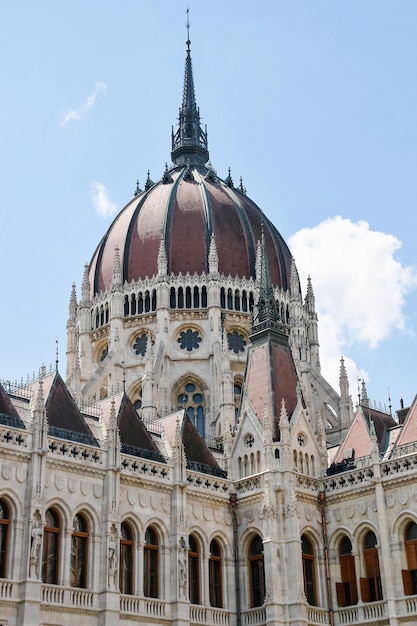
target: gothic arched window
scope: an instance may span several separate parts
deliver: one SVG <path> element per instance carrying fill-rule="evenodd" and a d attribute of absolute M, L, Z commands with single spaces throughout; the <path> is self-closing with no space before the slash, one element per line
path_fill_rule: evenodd
<path fill-rule="evenodd" d="M 120 592 L 123 594 L 133 594 L 133 545 L 134 547 L 133 538 L 133 533 L 130 524 L 126 522 L 122 522 L 121 527 L 120 552 L 119 584 Z"/>
<path fill-rule="evenodd" d="M 222 608 L 223 606 L 222 571 L 222 553 L 220 545 L 217 540 L 213 539 L 210 544 L 209 573 L 209 583 L 210 605 L 214 607 Z"/>
<path fill-rule="evenodd" d="M 9 545 L 10 521 L 10 511 L 8 506 L 2 498 L 0 501 L 0 578 L 6 578 L 7 576 L 8 553 Z"/>
<path fill-rule="evenodd" d="M 255 535 L 249 545 L 248 553 L 249 569 L 250 599 L 250 606 L 253 607 L 262 606 L 265 598 L 265 583 L 264 564 L 263 543 L 261 538 L 259 535 Z"/>
<path fill-rule="evenodd" d="M 197 539 L 192 535 L 190 535 L 189 540 L 188 565 L 189 600 L 191 604 L 200 604 L 200 562 L 199 545 Z"/>
<path fill-rule="evenodd" d="M 43 537 L 42 568 L 42 582 L 49 584 L 58 584 L 59 568 L 59 559 L 60 541 L 61 525 L 60 518 L 54 509 L 47 509 L 45 516 L 46 524 L 44 528 Z"/>
<path fill-rule="evenodd" d="M 178 406 L 185 409 L 187 414 L 202 436 L 205 434 L 205 404 L 204 395 L 202 389 L 193 382 L 187 382 L 177 399 Z"/>
<path fill-rule="evenodd" d="M 361 592 L 363 602 L 372 602 L 382 600 L 383 598 L 380 573 L 379 560 L 377 545 L 377 540 L 375 534 L 370 530 L 365 537 L 363 545 L 363 550 L 365 577 L 360 579 Z"/>
<path fill-rule="evenodd" d="M 339 545 L 339 559 L 341 575 L 341 582 L 336 584 L 337 598 L 339 606 L 348 606 L 357 604 L 358 600 L 355 565 L 355 560 L 352 551 L 352 545 L 350 539 L 345 536 L 342 539 Z"/>
<path fill-rule="evenodd" d="M 314 550 L 311 542 L 304 534 L 301 538 L 302 556 L 304 587 L 304 592 L 308 603 L 313 606 L 317 606 L 317 600 L 315 578 L 315 559 Z"/>
<path fill-rule="evenodd" d="M 88 538 L 89 540 L 88 525 L 86 519 L 83 514 L 77 514 L 74 518 L 71 542 L 70 573 L 70 585 L 73 587 L 87 588 L 88 578 Z"/>
<path fill-rule="evenodd" d="M 147 597 L 159 598 L 159 546 L 157 532 L 150 526 L 146 531 L 145 535 L 144 558 L 144 595 Z"/>
<path fill-rule="evenodd" d="M 410 522 L 406 528 L 404 537 L 405 541 L 405 547 L 407 563 L 407 570 L 403 570 L 402 572 L 404 588 L 404 593 L 407 595 L 412 595 L 417 594 L 417 524 L 414 522 Z"/>

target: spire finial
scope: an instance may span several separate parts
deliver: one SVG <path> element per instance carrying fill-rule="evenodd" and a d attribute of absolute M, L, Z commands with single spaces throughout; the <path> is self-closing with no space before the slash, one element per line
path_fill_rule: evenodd
<path fill-rule="evenodd" d="M 209 159 L 207 135 L 207 129 L 203 130 L 200 120 L 200 112 L 196 102 L 195 96 L 190 46 L 189 27 L 190 29 L 189 16 L 189 7 L 187 7 L 187 43 L 182 105 L 179 111 L 178 127 L 172 134 L 172 149 L 171 156 L 172 160 L 175 165 L 185 165 L 188 159 L 192 165 L 204 166 Z"/>
<path fill-rule="evenodd" d="M 187 48 L 187 52 L 190 52 L 190 44 L 191 44 L 189 32 L 190 29 L 189 12 L 190 9 L 188 5 L 187 6 L 186 12 L 187 16 L 187 20 L 186 24 L 187 32 L 187 42 L 186 40 Z"/>

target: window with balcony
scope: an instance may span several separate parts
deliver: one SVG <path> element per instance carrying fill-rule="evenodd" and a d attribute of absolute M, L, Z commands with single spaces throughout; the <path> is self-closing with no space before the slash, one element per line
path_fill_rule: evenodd
<path fill-rule="evenodd" d="M 59 554 L 60 548 L 61 522 L 58 513 L 53 509 L 47 509 L 45 516 L 46 523 L 44 528 L 43 537 L 42 566 L 42 582 L 49 584 L 59 584 Z"/>
<path fill-rule="evenodd" d="M 250 600 L 250 606 L 253 607 L 262 606 L 265 598 L 265 580 L 264 565 L 263 542 L 259 535 L 255 535 L 249 544 L 248 555 L 249 568 Z"/>
<path fill-rule="evenodd" d="M 198 540 L 192 535 L 190 535 L 189 540 L 188 567 L 189 601 L 193 604 L 200 604 L 200 554 Z"/>
<path fill-rule="evenodd" d="M 406 527 L 404 539 L 405 541 L 405 548 L 407 564 L 407 569 L 402 571 L 403 582 L 404 586 L 404 593 L 407 595 L 413 595 L 417 594 L 417 524 L 414 522 L 410 522 Z"/>
<path fill-rule="evenodd" d="M 145 535 L 144 558 L 144 595 L 147 597 L 159 598 L 159 545 L 157 533 L 151 526 L 146 531 Z"/>
<path fill-rule="evenodd" d="M 84 515 L 80 513 L 75 516 L 74 518 L 71 542 L 70 573 L 70 585 L 74 587 L 87 588 L 88 584 L 88 541 L 89 539 L 88 524 Z"/>
<path fill-rule="evenodd" d="M 378 601 L 383 599 L 377 544 L 377 540 L 375 534 L 370 530 L 366 535 L 363 544 L 363 552 L 365 577 L 360 579 L 361 593 L 363 602 L 371 602 Z"/>
<path fill-rule="evenodd" d="M 339 544 L 339 559 L 341 575 L 341 582 L 336 582 L 336 588 L 338 605 L 342 607 L 349 606 L 357 604 L 358 600 L 355 565 L 355 561 L 352 552 L 352 547 L 351 542 L 348 537 L 344 537 Z"/>
<path fill-rule="evenodd" d="M 0 578 L 7 578 L 8 553 L 9 545 L 10 523 L 10 511 L 9 507 L 6 502 L 2 499 L 0 499 Z"/>
<path fill-rule="evenodd" d="M 120 553 L 119 584 L 120 592 L 123 594 L 129 595 L 133 594 L 133 579 L 134 575 L 133 562 L 133 548 L 134 550 L 133 533 L 132 528 L 128 522 L 123 522 L 121 526 Z"/>
<path fill-rule="evenodd" d="M 222 573 L 222 551 L 220 545 L 217 540 L 213 539 L 210 544 L 209 573 L 209 582 L 210 606 L 222 608 L 223 606 Z"/>
<path fill-rule="evenodd" d="M 311 542 L 304 534 L 301 538 L 302 556 L 304 587 L 304 592 L 308 603 L 313 606 L 317 606 L 317 598 L 315 576 L 315 559 L 314 550 Z"/>

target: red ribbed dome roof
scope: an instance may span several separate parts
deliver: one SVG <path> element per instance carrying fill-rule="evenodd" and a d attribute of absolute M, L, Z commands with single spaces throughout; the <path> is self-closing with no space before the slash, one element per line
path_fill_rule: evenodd
<path fill-rule="evenodd" d="M 208 273 L 208 257 L 211 237 L 214 232 L 218 256 L 219 273 L 225 276 L 255 278 L 256 246 L 261 237 L 263 223 L 271 280 L 273 284 L 285 289 L 289 288 L 291 256 L 287 246 L 275 227 L 264 216 L 259 207 L 240 190 L 214 176 L 213 172 L 202 166 L 176 166 L 163 179 L 135 197 L 118 215 L 99 244 L 90 265 L 90 283 L 95 294 L 108 289 L 111 285 L 115 247 L 119 248 L 122 267 L 122 280 L 130 282 L 155 276 L 158 270 L 157 263 L 161 236 L 164 240 L 168 265 L 168 274 Z"/>
<path fill-rule="evenodd" d="M 214 233 L 218 256 L 218 271 L 225 276 L 255 278 L 256 246 L 261 239 L 263 223 L 270 276 L 273 285 L 288 289 L 290 281 L 290 253 L 284 241 L 275 228 L 263 215 L 259 207 L 246 196 L 242 187 L 238 189 L 233 186 L 230 174 L 225 181 L 218 178 L 207 164 L 209 158 L 207 132 L 201 125 L 199 109 L 196 104 L 190 49 L 190 42 L 188 38 L 185 68 L 183 98 L 176 131 L 172 133 L 172 169 L 165 172 L 163 178 L 155 185 L 148 180 L 144 192 L 136 193 L 134 198 L 118 215 L 97 248 L 90 265 L 90 281 L 94 295 L 111 287 L 115 247 L 119 248 L 122 267 L 122 282 L 154 277 L 158 271 L 158 254 L 162 237 L 165 245 L 168 274 L 201 274 L 209 271 L 208 258 L 211 238 Z"/>

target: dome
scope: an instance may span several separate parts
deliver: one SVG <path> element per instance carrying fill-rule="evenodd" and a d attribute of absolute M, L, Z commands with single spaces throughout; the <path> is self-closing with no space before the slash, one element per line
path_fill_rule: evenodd
<path fill-rule="evenodd" d="M 122 282 L 150 278 L 158 273 L 158 255 L 162 238 L 165 248 L 167 260 L 167 273 L 177 275 L 209 273 L 208 261 L 211 238 L 214 234 L 218 257 L 218 270 L 221 275 L 242 278 L 255 278 L 256 249 L 263 227 L 272 283 L 286 291 L 289 287 L 291 255 L 284 241 L 272 223 L 266 219 L 257 205 L 245 195 L 244 190 L 232 186 L 230 176 L 225 181 L 218 178 L 211 169 L 198 165 L 179 165 L 166 172 L 161 180 L 136 196 L 118 215 L 99 244 L 90 266 L 90 282 L 94 295 L 111 288 L 115 247 L 119 249 L 122 268 Z"/>
<path fill-rule="evenodd" d="M 241 183 L 239 188 L 234 187 L 230 174 L 225 180 L 220 179 L 209 164 L 207 133 L 201 126 L 199 109 L 196 105 L 189 40 L 187 42 L 183 99 L 176 132 L 172 132 L 172 166 L 157 183 L 147 180 L 144 191 L 136 190 L 134 198 L 118 215 L 97 247 L 90 264 L 89 278 L 93 296 L 108 290 L 111 286 L 115 248 L 119 250 L 123 283 L 148 279 L 158 274 L 158 256 L 163 242 L 168 275 L 204 274 L 209 272 L 209 251 L 213 235 L 218 257 L 218 272 L 225 277 L 255 279 L 256 251 L 263 229 L 272 285 L 287 291 L 290 283 L 291 255 L 282 237 L 256 204 L 248 198 Z"/>

